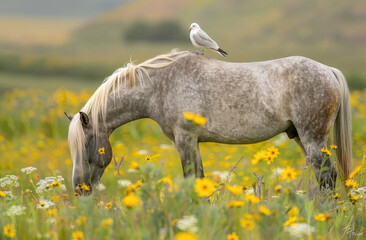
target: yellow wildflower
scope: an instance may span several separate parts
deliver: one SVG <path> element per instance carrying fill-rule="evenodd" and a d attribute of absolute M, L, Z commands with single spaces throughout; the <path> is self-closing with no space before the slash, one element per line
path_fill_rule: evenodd
<path fill-rule="evenodd" d="M 299 214 L 299 209 L 295 206 L 293 206 L 288 210 L 287 215 L 290 217 L 297 217 Z"/>
<path fill-rule="evenodd" d="M 360 196 L 358 195 L 354 195 L 356 196 L 351 196 L 349 199 L 354 206 L 355 204 L 360 198 Z"/>
<path fill-rule="evenodd" d="M 354 171 L 351 172 L 349 176 L 349 179 L 353 179 L 353 177 L 359 173 L 361 169 L 361 166 L 357 166 L 359 167 L 356 167 Z"/>
<path fill-rule="evenodd" d="M 89 186 L 84 183 L 83 183 L 81 187 L 81 189 L 84 189 L 86 191 L 90 191 L 90 186 Z"/>
<path fill-rule="evenodd" d="M 144 157 L 146 162 L 147 161 L 148 162 L 152 160 L 152 157 L 150 155 L 145 155 Z"/>
<path fill-rule="evenodd" d="M 203 125 L 207 122 L 207 118 L 204 117 L 199 115 L 196 115 L 195 120 L 194 118 L 194 122 L 198 125 L 202 126 Z"/>
<path fill-rule="evenodd" d="M 265 158 L 264 160 L 266 161 L 267 165 L 269 165 L 273 162 L 274 158 L 270 155 L 268 154 Z"/>
<path fill-rule="evenodd" d="M 324 222 L 325 221 L 330 222 L 332 217 L 331 213 L 327 213 L 325 214 L 321 213 L 317 215 L 314 215 L 314 219 L 318 221 Z"/>
<path fill-rule="evenodd" d="M 189 232 L 180 232 L 176 234 L 174 238 L 176 240 L 198 240 L 198 238 L 196 234 Z"/>
<path fill-rule="evenodd" d="M 107 219 L 103 219 L 101 223 L 101 224 L 103 227 L 107 227 L 113 224 L 113 219 L 111 218 L 105 218 Z"/>
<path fill-rule="evenodd" d="M 243 187 L 241 186 L 235 186 L 227 185 L 228 190 L 234 195 L 237 195 L 243 192 Z"/>
<path fill-rule="evenodd" d="M 175 224 L 180 220 L 178 219 L 174 219 L 171 221 L 171 225 L 174 226 L 175 226 Z"/>
<path fill-rule="evenodd" d="M 329 151 L 328 149 L 323 147 L 323 148 L 320 150 L 328 156 L 332 156 L 331 155 L 330 149 Z"/>
<path fill-rule="evenodd" d="M 213 194 L 216 189 L 216 183 L 207 178 L 203 178 L 201 179 L 196 179 L 196 182 L 194 188 L 197 193 L 199 196 L 200 197 L 209 197 Z"/>
<path fill-rule="evenodd" d="M 239 239 L 238 235 L 234 232 L 232 232 L 232 233 L 227 235 L 227 240 L 239 240 Z"/>
<path fill-rule="evenodd" d="M 253 221 L 249 219 L 241 218 L 240 221 L 241 226 L 246 229 L 249 230 L 253 230 L 255 226 L 254 222 Z"/>
<path fill-rule="evenodd" d="M 285 180 L 288 182 L 289 182 L 296 179 L 297 174 L 298 174 L 295 170 L 295 169 L 288 166 L 288 167 L 285 168 L 282 172 L 280 176 L 280 177 L 282 181 Z"/>
<path fill-rule="evenodd" d="M 195 114 L 190 112 L 184 112 L 184 115 L 185 119 L 189 121 L 193 121 L 195 117 Z"/>
<path fill-rule="evenodd" d="M 337 149 L 337 146 L 333 144 L 331 144 L 330 147 L 331 151 L 333 149 Z"/>
<path fill-rule="evenodd" d="M 111 202 L 107 202 L 105 206 L 105 209 L 109 210 L 112 206 L 113 204 Z"/>
<path fill-rule="evenodd" d="M 87 217 L 85 216 L 80 216 L 76 221 L 76 222 L 78 225 L 82 225 L 86 223 L 87 219 Z"/>
<path fill-rule="evenodd" d="M 279 195 L 281 191 L 282 187 L 281 185 L 276 185 L 274 188 L 274 190 L 275 194 Z"/>
<path fill-rule="evenodd" d="M 16 234 L 16 231 L 11 224 L 8 224 L 3 227 L 3 232 L 6 237 L 11 238 L 15 238 Z"/>
<path fill-rule="evenodd" d="M 276 147 L 273 146 L 269 148 L 268 147 L 267 151 L 269 155 L 273 158 L 274 158 L 278 157 L 279 153 L 279 151 Z"/>
<path fill-rule="evenodd" d="M 129 166 L 129 169 L 133 169 L 134 170 L 138 169 L 139 165 L 137 162 L 134 161 L 133 160 Z"/>
<path fill-rule="evenodd" d="M 50 185 L 53 187 L 60 187 L 58 188 L 62 187 L 62 184 L 57 180 Z"/>
<path fill-rule="evenodd" d="M 244 196 L 244 199 L 250 203 L 256 204 L 256 203 L 260 202 L 260 199 L 258 197 L 251 194 L 248 194 Z"/>
<path fill-rule="evenodd" d="M 0 190 L 0 195 L 1 197 L 5 197 L 7 195 L 5 193 Z"/>
<path fill-rule="evenodd" d="M 266 152 L 268 151 L 261 150 L 259 151 L 254 155 L 254 159 L 251 160 L 251 164 L 254 165 L 256 165 L 260 160 L 265 159 L 268 153 Z"/>
<path fill-rule="evenodd" d="M 356 188 L 359 184 L 355 181 L 352 179 L 347 179 L 345 183 L 345 186 L 351 188 Z"/>
<path fill-rule="evenodd" d="M 56 216 L 57 214 L 57 209 L 56 208 L 54 209 L 49 209 L 47 212 L 49 216 Z"/>
<path fill-rule="evenodd" d="M 295 217 L 291 217 L 282 225 L 287 226 L 291 226 L 295 225 L 297 220 L 297 216 L 293 216 Z"/>
<path fill-rule="evenodd" d="M 144 179 L 141 179 L 139 180 L 134 184 L 132 186 L 133 191 L 135 191 L 142 186 L 142 185 L 144 181 Z"/>
<path fill-rule="evenodd" d="M 291 188 L 288 186 L 286 188 L 285 187 L 283 191 L 285 194 L 289 194 L 291 192 Z"/>
<path fill-rule="evenodd" d="M 173 184 L 172 182 L 171 175 L 167 175 L 169 176 L 163 178 L 158 181 L 158 182 L 162 182 L 169 185 L 169 187 L 168 191 L 171 192 L 172 192 L 173 188 Z"/>
<path fill-rule="evenodd" d="M 135 206 L 139 203 L 139 198 L 137 197 L 132 193 L 128 194 L 125 198 L 124 196 L 123 202 L 125 206 L 129 208 L 133 208 Z"/>
<path fill-rule="evenodd" d="M 56 195 L 54 196 L 52 196 L 51 199 L 54 203 L 57 203 L 59 201 L 60 197 L 61 196 Z"/>
<path fill-rule="evenodd" d="M 271 212 L 268 208 L 263 205 L 259 206 L 259 212 L 263 214 L 264 215 L 268 216 L 271 215 Z"/>
<path fill-rule="evenodd" d="M 340 197 L 341 196 L 337 193 L 332 197 L 335 199 L 339 199 Z"/>
<path fill-rule="evenodd" d="M 207 122 L 207 118 L 204 117 L 200 115 L 194 113 L 188 112 L 184 112 L 184 116 L 186 120 L 191 121 L 192 121 L 198 125 L 202 126 L 203 125 Z"/>
<path fill-rule="evenodd" d="M 232 201 L 228 203 L 227 204 L 227 208 L 240 207 L 244 206 L 245 204 L 245 202 L 241 201 Z"/>
<path fill-rule="evenodd" d="M 72 240 L 83 240 L 84 238 L 83 232 L 79 231 L 76 231 L 72 233 Z"/>
<path fill-rule="evenodd" d="M 342 201 L 338 201 L 338 205 L 339 203 L 340 205 L 344 203 L 343 199 Z"/>
<path fill-rule="evenodd" d="M 103 147 L 101 148 L 99 148 L 98 151 L 100 155 L 106 154 L 105 153 L 105 148 Z"/>

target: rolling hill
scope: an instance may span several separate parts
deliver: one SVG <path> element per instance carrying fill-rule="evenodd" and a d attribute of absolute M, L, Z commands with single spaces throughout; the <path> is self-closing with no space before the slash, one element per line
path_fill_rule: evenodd
<path fill-rule="evenodd" d="M 233 0 L 222 1 L 216 0 L 197 1 L 189 0 L 179 1 L 161 0 L 157 1 L 149 0 L 139 0 L 130 2 L 109 12 L 102 14 L 83 26 L 75 37 L 73 44 L 98 44 L 102 51 L 106 50 L 109 58 L 126 60 L 133 56 L 144 59 L 169 50 L 175 47 L 191 50 L 195 50 L 188 41 L 188 30 L 187 32 L 187 44 L 154 44 L 134 44 L 123 40 L 123 32 L 135 21 L 157 22 L 171 19 L 177 21 L 185 29 L 193 22 L 198 22 L 229 54 L 228 60 L 235 61 L 255 61 L 293 55 L 304 55 L 345 70 L 347 74 L 361 74 L 366 77 L 365 69 L 363 66 L 366 62 L 366 2 L 362 0 L 348 1 L 328 0 L 324 1 L 310 0 L 301 0 L 261 1 L 249 0 L 245 1 Z M 118 53 L 116 57 L 112 52 Z"/>
<path fill-rule="evenodd" d="M 174 1 L 168 0 L 134 0 L 123 4 L 110 11 L 101 14 L 82 25 L 73 32 L 68 42 L 61 46 L 49 47 L 28 48 L 27 53 L 38 58 L 52 59 L 55 68 L 67 68 L 69 64 L 73 69 L 82 68 L 88 68 L 92 71 L 95 65 L 107 73 L 133 59 L 139 62 L 159 54 L 167 52 L 174 48 L 196 51 L 189 41 L 189 33 L 187 29 L 192 22 L 197 22 L 210 36 L 214 38 L 229 55 L 225 60 L 230 61 L 258 61 L 294 55 L 302 55 L 341 69 L 347 76 L 358 80 L 366 78 L 366 4 L 364 0 L 343 1 L 333 0 L 297 0 L 262 1 L 250 0 L 228 0 L 224 1 L 214 0 L 195 1 L 191 0 Z M 152 26 L 167 21 L 176 22 L 182 31 L 186 31 L 186 41 L 172 42 L 126 41 L 125 34 L 138 21 Z M 223 59 L 215 53 L 206 51 L 207 56 Z M 13 55 L 16 50 L 12 52 L 7 47 L 6 52 Z"/>

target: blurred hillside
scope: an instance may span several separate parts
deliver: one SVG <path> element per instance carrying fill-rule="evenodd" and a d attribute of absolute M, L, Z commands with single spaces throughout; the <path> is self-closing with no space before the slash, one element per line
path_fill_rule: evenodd
<path fill-rule="evenodd" d="M 37 36 L 43 36 L 48 41 L 40 41 L 28 45 L 12 39 L 10 43 L 2 40 L 7 36 L 0 36 L 0 70 L 11 72 L 22 72 L 36 74 L 57 74 L 87 77 L 100 80 L 131 59 L 140 62 L 155 55 L 167 52 L 174 48 L 196 51 L 189 41 L 189 33 L 187 29 L 192 22 L 196 22 L 230 54 L 224 59 L 215 53 L 206 51 L 206 55 L 229 61 L 260 61 L 294 55 L 303 55 L 328 65 L 341 69 L 347 77 L 352 88 L 366 87 L 366 1 L 362 0 L 345 1 L 331 0 L 318 1 L 314 0 L 282 0 L 278 1 L 232 0 L 223 1 L 215 0 L 196 1 L 190 0 L 173 1 L 169 0 L 137 0 L 128 2 L 86 21 L 70 21 L 64 25 L 65 29 L 54 27 L 55 32 L 64 36 L 50 34 L 52 31 L 43 26 L 47 21 L 33 26 L 38 29 Z M 13 27 L 15 33 L 17 28 L 15 23 Z"/>
<path fill-rule="evenodd" d="M 0 0 L 0 15 L 11 16 L 34 17 L 52 18 L 50 19 L 58 18 L 63 18 L 61 19 L 69 18 L 80 19 L 89 18 L 101 13 L 107 11 L 116 6 L 120 5 L 122 3 L 130 0 L 64 0 L 60 1 L 40 0 L 16 0 L 12 1 L 6 0 Z"/>

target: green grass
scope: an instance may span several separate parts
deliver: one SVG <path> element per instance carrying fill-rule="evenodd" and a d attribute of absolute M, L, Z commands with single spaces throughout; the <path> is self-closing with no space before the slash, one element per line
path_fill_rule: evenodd
<path fill-rule="evenodd" d="M 79 78 L 73 77 L 51 76 L 53 75 L 48 76 L 23 74 L 9 73 L 0 72 L 0 94 L 1 94 L 7 91 L 10 91 L 16 88 L 23 89 L 33 88 L 34 89 L 41 89 L 49 91 L 54 91 L 60 88 L 66 88 L 72 90 L 91 89 L 95 89 L 99 86 L 101 81 L 90 80 Z"/>
<path fill-rule="evenodd" d="M 2 229 L 10 224 L 15 231 L 17 239 L 76 239 L 77 233 L 85 239 L 174 239 L 184 232 L 191 232 L 190 239 L 227 239 L 228 234 L 234 232 L 242 239 L 292 239 L 300 237 L 292 232 L 301 227 L 310 230 L 303 233 L 303 239 L 365 239 L 365 193 L 352 190 L 352 194 L 362 197 L 353 205 L 339 178 L 335 192 L 315 191 L 318 187 L 311 167 L 305 168 L 305 160 L 296 144 L 283 134 L 266 142 L 249 145 L 231 145 L 208 143 L 200 144 L 205 174 L 214 184 L 206 183 L 214 192 L 209 201 L 199 196 L 205 190 L 192 178 L 184 179 L 178 154 L 172 144 L 161 132 L 156 123 L 150 120 L 140 120 L 129 123 L 115 131 L 110 138 L 116 160 L 124 159 L 118 175 L 113 162 L 107 167 L 101 181 L 105 189 L 94 191 L 91 196 L 74 196 L 72 185 L 72 165 L 66 140 L 69 121 L 62 112 L 76 113 L 85 103 L 93 91 L 72 91 L 60 88 L 52 92 L 51 87 L 47 90 L 13 90 L 2 95 L 0 103 L 0 147 L 2 154 L 0 165 L 0 179 L 10 174 L 18 177 L 19 186 L 4 184 L 0 189 L 8 198 L 0 196 L 0 239 L 6 239 Z M 360 188 L 365 186 L 366 115 L 366 91 L 356 91 L 351 94 L 353 117 L 353 138 L 354 168 L 361 165 L 361 170 L 354 178 Z M 275 145 L 280 154 L 269 166 L 263 159 L 253 166 L 254 154 Z M 139 202 L 134 207 L 125 202 L 132 188 L 118 184 L 119 180 L 128 180 L 135 186 L 133 191 Z M 51 186 L 41 191 L 36 190 L 46 178 L 62 176 L 59 181 L 64 187 Z M 290 166 L 295 177 L 288 182 L 274 171 Z M 289 210 L 296 205 L 298 212 L 292 211 L 296 225 L 285 226 L 291 216 Z M 15 206 L 25 207 L 19 216 L 10 215 L 10 209 Z M 182 226 L 182 220 L 190 216 L 197 220 L 186 227 Z M 29 175 L 22 173 L 21 169 L 31 166 L 38 169 Z M 235 185 L 242 187 L 243 191 L 235 195 L 228 188 Z M 254 173 L 263 178 L 261 192 L 257 191 L 259 183 Z M 240 207 L 230 207 L 234 200 L 244 205 Z M 315 216 L 319 217 L 332 216 L 324 221 L 316 220 Z M 257 203 L 253 202 L 253 195 L 262 197 Z M 274 190 L 279 184 L 282 188 L 279 195 Z M 149 163 L 144 159 L 147 154 L 153 158 Z M 46 208 L 40 206 L 49 202 L 54 204 Z M 135 184 L 139 179 L 144 179 L 141 186 Z M 340 199 L 333 199 L 335 193 L 340 194 Z M 108 202 L 112 204 L 111 209 L 105 209 Z M 266 213 L 262 211 L 264 206 L 270 211 Z M 225 177 L 232 168 L 230 178 Z M 50 179 L 48 184 L 54 183 L 56 179 Z M 233 170 L 235 165 L 242 156 L 243 158 Z M 333 149 L 331 158 L 335 161 Z M 11 194 L 16 198 L 10 199 Z"/>

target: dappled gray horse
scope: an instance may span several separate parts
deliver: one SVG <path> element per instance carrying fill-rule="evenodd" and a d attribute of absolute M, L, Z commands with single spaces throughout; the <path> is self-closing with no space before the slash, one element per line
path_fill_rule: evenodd
<path fill-rule="evenodd" d="M 329 158 L 324 161 L 325 157 L 321 149 L 326 146 L 329 135 L 334 124 L 334 144 L 338 145 L 337 154 L 340 175 L 344 178 L 348 177 L 351 167 L 351 120 L 348 87 L 343 74 L 338 70 L 304 57 L 289 57 L 270 61 L 247 63 L 235 63 L 225 62 L 188 52 L 175 52 L 156 57 L 138 65 L 131 64 L 124 68 L 120 68 L 103 82 L 79 113 L 70 117 L 70 122 L 68 140 L 73 161 L 73 185 L 85 183 L 92 186 L 98 182 L 112 157 L 112 150 L 109 141 L 109 136 L 116 128 L 131 121 L 143 118 L 150 118 L 158 123 L 162 131 L 174 144 L 180 155 L 184 176 L 195 174 L 197 178 L 204 176 L 199 147 L 199 142 L 214 142 L 232 144 L 246 144 L 264 141 L 284 132 L 300 146 L 307 162 L 311 165 L 321 186 L 334 188 L 337 173 Z M 207 118 L 207 122 L 203 127 L 186 120 L 183 112 L 192 112 Z M 101 147 L 105 147 L 105 155 L 101 156 L 98 152 Z"/>

